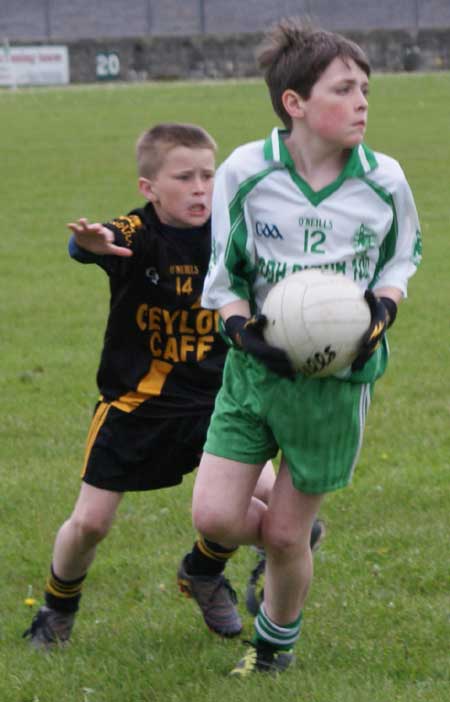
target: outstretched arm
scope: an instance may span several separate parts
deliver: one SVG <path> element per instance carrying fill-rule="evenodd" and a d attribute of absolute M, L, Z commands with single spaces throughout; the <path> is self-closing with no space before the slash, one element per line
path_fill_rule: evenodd
<path fill-rule="evenodd" d="M 73 233 L 76 244 L 81 248 L 95 255 L 110 255 L 124 257 L 129 257 L 134 254 L 130 249 L 114 244 L 114 234 L 111 230 L 99 223 L 91 223 L 85 218 L 80 218 L 76 223 L 68 223 L 68 227 Z"/>

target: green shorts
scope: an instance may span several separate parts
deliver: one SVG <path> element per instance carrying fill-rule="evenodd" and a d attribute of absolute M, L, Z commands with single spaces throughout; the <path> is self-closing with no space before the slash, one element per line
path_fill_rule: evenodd
<path fill-rule="evenodd" d="M 242 351 L 231 349 L 227 355 L 222 386 L 217 398 L 204 449 L 208 453 L 244 463 L 255 464 L 263 463 L 272 458 L 281 450 L 287 463 L 295 487 L 305 493 L 318 494 L 335 490 L 349 484 L 358 458 L 371 394 L 371 384 L 357 384 L 332 377 L 323 379 L 310 379 L 298 373 L 294 381 L 281 378 L 268 370 L 258 361 Z"/>

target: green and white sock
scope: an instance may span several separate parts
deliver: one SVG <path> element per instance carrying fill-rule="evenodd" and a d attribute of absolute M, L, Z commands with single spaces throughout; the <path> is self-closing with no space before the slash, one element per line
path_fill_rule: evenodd
<path fill-rule="evenodd" d="M 280 626 L 271 621 L 267 615 L 264 606 L 262 602 L 254 624 L 255 628 L 255 633 L 253 639 L 253 643 L 261 642 L 269 645 L 279 650 L 291 650 L 300 635 L 302 619 L 302 612 L 295 621 L 290 624 L 284 626 Z"/>

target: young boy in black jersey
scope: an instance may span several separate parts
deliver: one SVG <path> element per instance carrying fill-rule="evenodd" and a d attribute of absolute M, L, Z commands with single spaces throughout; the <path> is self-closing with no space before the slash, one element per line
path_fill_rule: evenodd
<path fill-rule="evenodd" d="M 208 133 L 196 125 L 171 123 L 157 125 L 139 137 L 136 148 L 139 190 L 148 204 L 103 225 L 82 219 L 68 225 L 73 234 L 69 244 L 70 255 L 80 263 L 96 263 L 109 277 L 111 298 L 109 314 L 97 379 L 100 395 L 89 430 L 80 493 L 72 514 L 59 530 L 55 542 L 50 574 L 45 587 L 45 602 L 25 634 L 36 648 L 48 648 L 69 639 L 79 604 L 84 579 L 95 556 L 97 545 L 109 531 L 125 491 L 150 490 L 176 485 L 198 465 L 216 394 L 219 390 L 227 347 L 218 333 L 218 313 L 200 307 L 200 299 L 210 255 L 210 216 L 216 145 Z M 182 591 L 196 600 L 210 629 L 223 636 L 235 636 L 242 630 L 233 592 L 223 574 L 226 562 L 236 549 L 224 548 L 201 537 L 179 567 L 179 578 Z M 254 494 L 266 503 L 275 477 L 272 464 L 268 464 Z"/>
<path fill-rule="evenodd" d="M 216 145 L 210 135 L 198 126 L 182 124 L 161 124 L 144 133 L 137 142 L 138 188 L 148 204 L 103 225 L 82 219 L 68 225 L 73 234 L 69 244 L 70 256 L 81 263 L 96 263 L 109 276 L 111 303 L 97 379 L 100 395 L 89 430 L 80 493 L 71 517 L 59 528 L 54 547 L 51 570 L 45 589 L 45 606 L 40 609 L 26 633 L 35 647 L 44 648 L 69 640 L 87 571 L 94 559 L 97 545 L 108 533 L 125 491 L 157 489 L 177 484 L 198 465 L 216 393 L 220 386 L 222 369 L 227 347 L 217 332 L 218 314 L 200 308 L 200 297 L 210 255 L 210 214 Z M 221 635 L 237 635 L 242 626 L 222 570 L 232 551 L 202 540 L 191 555 L 193 562 L 211 561 L 213 567 L 206 571 L 207 584 L 213 582 L 218 607 L 208 607 L 205 617 L 207 624 Z M 273 480 L 269 465 L 258 496 L 266 499 Z M 193 592 L 202 607 L 202 597 Z"/>

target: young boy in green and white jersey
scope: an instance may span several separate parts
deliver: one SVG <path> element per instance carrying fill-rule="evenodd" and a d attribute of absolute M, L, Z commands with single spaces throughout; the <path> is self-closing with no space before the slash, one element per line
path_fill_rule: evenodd
<path fill-rule="evenodd" d="M 373 384 L 384 372 L 389 358 L 385 330 L 394 322 L 399 302 L 406 296 L 408 280 L 420 261 L 421 245 L 419 222 L 410 188 L 397 161 L 383 154 L 374 152 L 363 143 L 367 122 L 370 67 L 362 48 L 340 35 L 309 27 L 296 20 L 284 20 L 268 36 L 259 57 L 275 110 L 286 129 L 275 129 L 265 141 L 257 141 L 237 148 L 219 168 L 213 194 L 213 252 L 201 302 L 207 308 L 218 309 L 234 346 L 227 356 L 221 390 L 218 395 L 194 489 L 193 516 L 196 527 L 210 539 L 229 545 L 261 542 L 267 554 L 264 599 L 256 618 L 252 645 L 231 673 L 240 676 L 256 672 L 284 670 L 293 660 L 293 647 L 300 634 L 302 612 L 313 574 L 309 534 L 324 494 L 348 485 L 357 461 Z M 307 267 L 323 267 L 352 278 L 364 291 L 371 313 L 371 323 L 355 363 L 338 377 L 313 379 L 294 372 L 285 353 L 263 341 L 264 318 L 259 314 L 268 291 L 282 277 Z M 251 496 L 264 463 L 281 451 L 281 466 L 267 507 Z"/>

